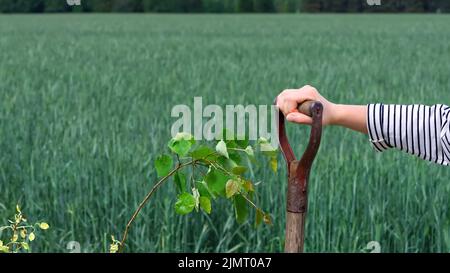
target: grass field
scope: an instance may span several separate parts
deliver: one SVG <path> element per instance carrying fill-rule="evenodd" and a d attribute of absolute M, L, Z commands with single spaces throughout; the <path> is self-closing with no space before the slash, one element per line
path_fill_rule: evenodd
<path fill-rule="evenodd" d="M 111 234 L 119 236 L 132 212 L 157 177 L 152 167 L 155 156 L 165 150 L 172 122 L 170 111 L 175 104 L 193 104 L 193 96 L 203 96 L 203 104 L 270 104 L 280 90 L 311 83 L 331 100 L 342 103 L 364 104 L 370 102 L 399 103 L 449 104 L 450 73 L 450 16 L 425 15 L 181 15 L 93 15 L 0 16 L 0 218 L 3 225 L 14 212 L 15 203 L 20 203 L 33 220 L 47 219 L 52 228 L 33 244 L 33 251 L 67 252 L 66 245 L 69 241 L 79 241 L 83 252 L 107 252 Z M 450 252 L 450 169 L 433 165 L 399 152 L 375 153 L 365 136 L 331 126 L 325 130 L 321 148 L 310 181 L 309 209 L 305 247 L 307 252 L 361 252 L 370 241 L 380 241 L 382 252 Z M 238 225 L 228 204 L 219 204 L 211 216 L 199 214 L 191 218 L 176 215 L 173 210 L 175 195 L 172 186 L 160 191 L 144 210 L 130 234 L 128 252 L 280 252 L 283 248 L 285 218 L 285 168 L 280 156 L 280 171 L 276 176 L 262 166 L 256 168 L 255 179 L 264 181 L 258 186 L 261 206 L 272 213 L 274 226 L 254 229 L 251 222 Z M 293 147 L 304 148 L 308 131 L 298 126 L 289 126 Z"/>

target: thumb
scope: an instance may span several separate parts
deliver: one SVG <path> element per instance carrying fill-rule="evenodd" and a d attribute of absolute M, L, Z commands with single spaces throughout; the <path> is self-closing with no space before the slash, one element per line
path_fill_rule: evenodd
<path fill-rule="evenodd" d="M 308 116 L 298 112 L 292 112 L 287 115 L 286 118 L 289 122 L 292 122 L 301 124 L 305 124 L 309 125 L 312 124 L 312 118 Z"/>

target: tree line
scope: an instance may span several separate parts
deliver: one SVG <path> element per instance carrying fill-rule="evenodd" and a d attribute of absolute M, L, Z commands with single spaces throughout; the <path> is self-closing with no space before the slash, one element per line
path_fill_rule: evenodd
<path fill-rule="evenodd" d="M 7 13 L 31 13 L 54 12 L 164 12 L 187 13 L 200 13 L 204 12 L 215 13 L 249 13 L 253 12 L 262 13 L 317 12 L 450 12 L 450 0 L 379 0 L 382 5 L 370 5 L 370 3 L 375 4 L 379 1 L 373 0 L 79 0 L 80 6 L 68 4 L 78 2 L 73 0 L 0 0 L 0 12 Z"/>

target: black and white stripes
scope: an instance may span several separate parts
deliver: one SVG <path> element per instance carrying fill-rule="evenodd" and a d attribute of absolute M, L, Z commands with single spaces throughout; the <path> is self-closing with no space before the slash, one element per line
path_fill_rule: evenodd
<path fill-rule="evenodd" d="M 426 106 L 422 105 L 396 105 L 368 104 L 367 124 L 370 140 L 376 150 L 381 152 L 390 148 L 395 148 L 420 157 L 422 159 L 446 166 L 450 165 L 450 107 L 443 105 Z"/>

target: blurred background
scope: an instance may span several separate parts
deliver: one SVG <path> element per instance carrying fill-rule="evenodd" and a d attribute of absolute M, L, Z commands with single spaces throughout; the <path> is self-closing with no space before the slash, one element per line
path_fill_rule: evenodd
<path fill-rule="evenodd" d="M 307 12 L 450 12 L 450 2 L 446 0 L 337 0 L 330 1 L 326 0 L 80 0 L 81 5 L 67 5 L 66 0 L 0 0 L 0 12 L 10 13 L 25 12 L 32 12 L 36 13 L 45 12 L 161 12 L 184 13 L 253 13 L 284 13 Z"/>
<path fill-rule="evenodd" d="M 107 252 L 112 234 L 118 239 L 133 211 L 157 179 L 154 167 L 155 156 L 166 152 L 172 123 L 170 112 L 174 105 L 185 104 L 192 107 L 194 96 L 202 96 L 204 104 L 231 105 L 270 105 L 281 90 L 311 84 L 318 88 L 325 97 L 337 103 L 362 104 L 378 102 L 412 104 L 450 104 L 450 16 L 442 13 L 449 10 L 450 1 L 381 1 L 379 6 L 367 1 L 201 0 L 140 0 L 80 1 L 80 6 L 74 6 L 76 1 L 26 0 L 20 1 L 0 0 L 0 24 L 0 226 L 8 223 L 18 203 L 30 221 L 47 221 L 51 227 L 31 244 L 32 252 L 69 252 L 68 243 L 78 242 L 82 252 Z M 306 252 L 364 252 L 369 241 L 378 241 L 382 252 L 450 252 L 450 169 L 428 163 L 404 153 L 389 151 L 379 154 L 374 151 L 366 136 L 335 127 L 327 127 L 324 132 L 322 144 L 311 174 L 305 248 Z M 236 223 L 232 207 L 226 202 L 214 203 L 212 215 L 197 213 L 188 217 L 174 213 L 176 193 L 171 183 L 156 194 L 144 209 L 130 232 L 128 252 L 282 252 L 284 243 L 286 175 L 284 162 L 280 156 L 278 174 L 271 173 L 264 160 L 255 165 L 250 179 L 257 182 L 258 204 L 272 215 L 274 225 L 254 229 L 252 215 L 243 225 Z M 297 156 L 304 149 L 309 132 L 309 127 L 288 125 L 289 135 Z M 137 12 L 172 12 L 177 14 L 133 13 L 105 13 L 110 11 Z M 364 13 L 337 14 L 344 11 Z"/>

